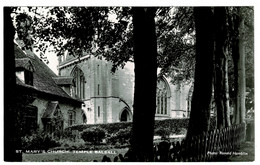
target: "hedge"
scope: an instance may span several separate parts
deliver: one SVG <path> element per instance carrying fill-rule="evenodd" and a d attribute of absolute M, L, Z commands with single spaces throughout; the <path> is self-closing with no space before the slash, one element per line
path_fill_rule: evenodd
<path fill-rule="evenodd" d="M 106 130 L 108 134 L 116 133 L 119 129 L 124 129 L 128 127 L 131 127 L 132 126 L 132 122 L 118 122 L 120 123 L 115 123 L 99 124 L 92 124 L 76 125 L 66 128 L 66 130 L 64 131 L 71 130 L 79 130 L 77 131 L 81 132 L 88 128 L 94 127 L 98 127 L 102 128 Z"/>
<path fill-rule="evenodd" d="M 92 124 L 76 125 L 66 128 L 66 130 L 64 131 L 77 130 L 80 132 L 84 131 L 85 129 L 93 127 L 97 127 L 97 126 L 106 130 L 108 134 L 114 134 L 119 131 L 118 130 L 127 128 L 132 126 L 132 122 L 120 122 L 116 123 L 98 124 Z M 156 119 L 154 128 L 157 129 L 161 127 L 162 128 L 169 128 L 171 132 L 171 133 L 175 133 L 178 134 L 181 129 L 182 128 L 183 128 L 187 129 L 189 120 L 189 118 L 180 118 L 176 119 L 173 119 L 157 120 Z M 214 117 L 211 118 L 210 130 L 214 129 L 216 126 L 216 118 Z"/>

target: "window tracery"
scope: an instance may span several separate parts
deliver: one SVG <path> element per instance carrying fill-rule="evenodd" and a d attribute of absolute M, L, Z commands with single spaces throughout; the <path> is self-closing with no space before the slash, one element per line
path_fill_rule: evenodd
<path fill-rule="evenodd" d="M 168 113 L 168 94 L 167 85 L 165 81 L 161 78 L 158 78 L 157 86 L 156 103 L 157 104 L 156 109 L 156 114 L 167 115 Z"/>

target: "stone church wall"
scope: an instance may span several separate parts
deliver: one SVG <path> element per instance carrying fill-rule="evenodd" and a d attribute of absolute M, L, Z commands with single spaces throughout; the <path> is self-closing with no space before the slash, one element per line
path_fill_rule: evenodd
<path fill-rule="evenodd" d="M 85 78 L 85 98 L 83 98 L 85 105 L 82 107 L 87 117 L 87 124 L 104 123 L 120 122 L 121 114 L 124 108 L 128 109 L 132 119 L 133 110 L 134 90 L 134 64 L 130 62 L 126 63 L 123 69 L 119 67 L 115 73 L 111 73 L 112 63 L 107 61 L 98 59 L 92 56 L 92 57 L 79 62 L 75 62 L 70 65 L 60 69 L 60 76 L 70 76 L 73 69 L 76 65 L 83 71 Z M 179 84 L 174 84 L 170 83 L 170 79 L 166 79 L 168 85 L 169 95 L 167 101 L 167 114 L 156 114 L 156 119 L 178 118 L 185 117 L 187 113 L 187 106 L 188 92 L 190 88 L 190 84 L 183 85 Z"/>

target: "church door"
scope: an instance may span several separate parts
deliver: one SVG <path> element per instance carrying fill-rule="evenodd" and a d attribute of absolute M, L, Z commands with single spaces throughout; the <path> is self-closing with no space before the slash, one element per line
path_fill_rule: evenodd
<path fill-rule="evenodd" d="M 126 109 L 122 112 L 121 117 L 121 122 L 126 121 L 128 121 L 128 113 Z"/>

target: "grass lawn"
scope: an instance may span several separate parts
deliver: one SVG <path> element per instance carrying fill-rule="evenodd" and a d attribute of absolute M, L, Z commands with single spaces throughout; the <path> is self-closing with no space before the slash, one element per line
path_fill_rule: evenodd
<path fill-rule="evenodd" d="M 254 142 L 243 142 L 238 151 L 235 152 L 240 153 L 241 153 L 244 155 L 233 155 L 229 157 L 227 161 L 236 162 L 250 162 L 255 160 L 255 147 Z M 243 154 L 244 152 L 245 154 Z"/>
<path fill-rule="evenodd" d="M 122 154 L 124 155 L 127 151 L 129 149 L 125 148 L 123 149 L 119 149 L 101 150 L 96 151 L 98 152 L 92 151 L 92 153 L 72 153 L 74 152 L 66 153 L 50 153 L 32 154 L 23 154 L 23 162 L 90 162 L 94 160 L 101 161 L 104 155 L 105 155 L 111 159 L 112 162 L 114 158 L 114 157 L 120 155 L 118 154 Z M 104 153 L 99 153 L 102 152 L 107 152 L 106 151 L 111 152 L 106 154 Z"/>

